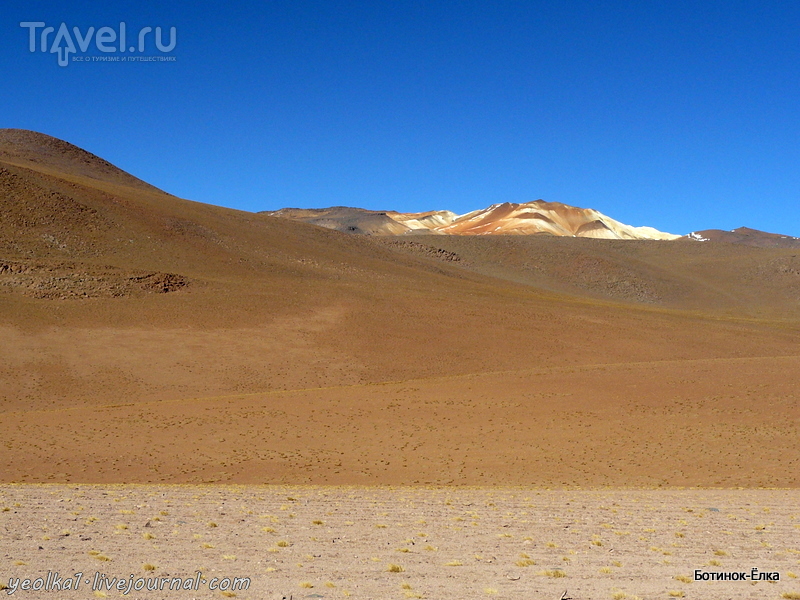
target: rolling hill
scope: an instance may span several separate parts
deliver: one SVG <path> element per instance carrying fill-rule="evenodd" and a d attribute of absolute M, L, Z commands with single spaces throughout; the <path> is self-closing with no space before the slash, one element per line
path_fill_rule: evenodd
<path fill-rule="evenodd" d="M 729 485 L 796 485 L 796 382 L 800 333 L 800 260 L 795 249 L 724 244 L 531 235 L 354 235 L 286 218 L 238 211 L 177 198 L 68 143 L 33 132 L 0 129 L 0 411 L 6 424 L 0 478 L 4 481 L 402 483 L 605 485 L 713 485 L 721 471 Z M 678 452 L 670 450 L 689 419 L 693 441 Z M 445 224 L 447 214 L 418 214 L 410 221 Z M 757 455 L 759 470 L 743 470 L 742 463 Z M 362 213 L 351 211 L 354 226 L 362 227 Z"/>

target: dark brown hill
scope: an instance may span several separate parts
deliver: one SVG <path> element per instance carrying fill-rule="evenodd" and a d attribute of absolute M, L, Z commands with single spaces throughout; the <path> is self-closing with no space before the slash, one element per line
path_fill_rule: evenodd
<path fill-rule="evenodd" d="M 706 241 L 730 243 L 765 248 L 800 248 L 800 238 L 779 234 L 770 233 L 745 227 L 741 227 L 730 231 L 714 229 L 693 232 L 683 237 L 692 241 Z"/>
<path fill-rule="evenodd" d="M 800 266 L 796 249 L 663 241 L 622 241 L 543 236 L 354 236 L 300 222 L 193 202 L 164 193 L 63 142 L 8 132 L 22 140 L 0 158 L 0 416 L 7 423 L 0 465 L 1 481 L 193 481 L 385 483 L 611 483 L 656 481 L 669 485 L 700 485 L 720 480 L 736 485 L 797 484 L 784 474 L 796 472 L 796 357 L 800 332 Z M 671 449 L 691 416 L 691 443 L 676 454 Z M 749 455 L 762 460 L 755 475 L 739 464 Z M 725 477 L 697 460 L 698 455 L 724 467 Z M 605 460 L 600 479 L 594 461 Z"/>

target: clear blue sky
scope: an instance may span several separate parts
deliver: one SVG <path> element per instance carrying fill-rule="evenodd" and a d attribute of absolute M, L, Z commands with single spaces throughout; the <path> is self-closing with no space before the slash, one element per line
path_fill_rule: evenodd
<path fill-rule="evenodd" d="M 0 126 L 37 130 L 63 138 L 180 197 L 247 210 L 343 205 L 410 211 L 447 208 L 460 213 L 503 201 L 522 202 L 541 198 L 596 209 L 624 222 L 679 233 L 708 228 L 752 227 L 800 237 L 800 2 L 607 1 L 575 2 L 306 2 L 301 0 L 244 2 L 96 2 L 92 8 L 72 7 L 74 3 L 7 0 L 0 7 Z M 75 62 L 59 68 L 56 53 L 28 52 L 28 30 L 18 24 L 24 20 L 87 30 L 126 22 L 129 41 L 147 26 L 177 29 L 177 46 L 166 55 L 151 46 L 146 55 L 175 56 L 174 63 Z M 103 56 L 93 44 L 81 57 Z"/>

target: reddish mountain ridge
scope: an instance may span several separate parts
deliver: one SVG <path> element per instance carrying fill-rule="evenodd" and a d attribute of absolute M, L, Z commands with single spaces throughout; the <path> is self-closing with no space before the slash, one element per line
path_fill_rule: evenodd
<path fill-rule="evenodd" d="M 580 237 L 604 239 L 651 240 L 674 240 L 681 236 L 662 232 L 650 227 L 633 227 L 615 220 L 595 210 L 575 207 L 560 203 L 538 200 L 526 203 L 500 203 L 462 215 L 447 211 L 433 211 L 418 213 L 382 212 L 340 207 L 321 209 L 282 209 L 268 214 L 291 219 L 352 233 L 361 233 L 373 235 L 393 235 L 426 233 L 444 235 L 534 235 L 539 234 L 568 237 Z"/>

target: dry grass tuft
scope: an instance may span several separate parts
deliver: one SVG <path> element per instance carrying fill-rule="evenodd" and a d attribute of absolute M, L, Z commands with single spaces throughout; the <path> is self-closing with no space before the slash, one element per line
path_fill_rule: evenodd
<path fill-rule="evenodd" d="M 522 559 L 515 562 L 515 565 L 519 567 L 526 567 L 531 566 L 536 564 L 535 561 L 529 558 L 524 558 L 526 559 Z"/>
<path fill-rule="evenodd" d="M 309 588 L 309 589 L 314 587 L 312 583 L 311 582 L 303 581 L 305 582 L 300 582 L 299 587 L 304 588 Z"/>
<path fill-rule="evenodd" d="M 544 576 L 552 578 L 563 578 L 568 576 L 563 570 L 557 569 L 553 570 L 549 570 L 541 571 L 537 574 Z"/>
<path fill-rule="evenodd" d="M 404 572 L 405 570 L 402 566 L 394 564 L 389 564 L 387 568 L 387 572 L 397 573 Z"/>
<path fill-rule="evenodd" d="M 147 563 L 142 566 L 143 570 L 148 571 L 155 571 L 157 567 L 155 565 L 148 563 Z"/>
<path fill-rule="evenodd" d="M 675 580 L 685 583 L 692 583 L 692 578 L 688 576 L 684 575 L 679 575 L 674 577 Z"/>
<path fill-rule="evenodd" d="M 462 562 L 458 560 L 455 560 L 445 563 L 445 567 L 446 566 L 454 567 L 463 566 Z"/>

